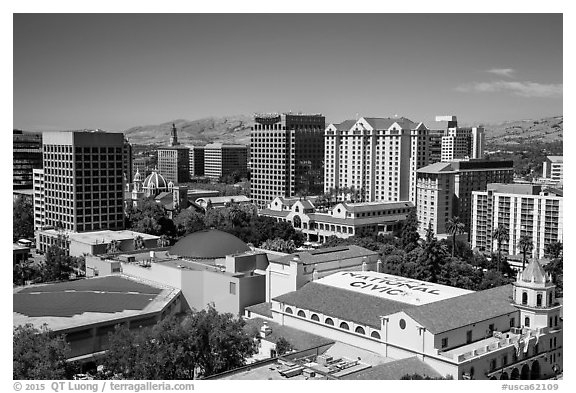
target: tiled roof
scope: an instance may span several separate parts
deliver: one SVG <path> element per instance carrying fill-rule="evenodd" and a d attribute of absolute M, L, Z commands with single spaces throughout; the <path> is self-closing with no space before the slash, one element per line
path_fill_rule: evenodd
<path fill-rule="evenodd" d="M 431 173 L 450 172 L 454 172 L 454 168 L 452 167 L 451 163 L 447 162 L 439 162 L 424 167 L 417 170 L 417 173 Z"/>
<path fill-rule="evenodd" d="M 259 330 L 265 322 L 272 330 L 271 333 L 263 339 L 267 341 L 275 343 L 280 337 L 284 338 L 292 345 L 294 349 L 300 351 L 321 346 L 324 345 L 333 343 L 335 341 L 324 337 L 312 334 L 305 331 L 286 326 L 281 325 L 275 322 L 266 320 L 259 318 L 254 318 L 252 319 L 247 319 L 246 323 L 248 327 L 254 327 Z"/>
<path fill-rule="evenodd" d="M 414 319 L 425 327 L 433 334 L 437 334 L 517 311 L 517 309 L 511 304 L 512 300 L 512 285 L 506 285 L 491 289 L 475 292 L 420 306 L 411 308 L 405 310 L 406 314 Z"/>
<path fill-rule="evenodd" d="M 255 313 L 255 314 L 272 318 L 271 306 L 271 302 L 264 302 L 262 303 L 246 307 L 245 306 L 245 310 Z"/>
<path fill-rule="evenodd" d="M 349 131 L 356 122 L 356 120 L 346 120 L 340 123 L 333 123 L 333 125 L 337 130 L 342 131 Z"/>
<path fill-rule="evenodd" d="M 297 254 L 300 259 L 300 262 L 305 265 L 311 265 L 321 263 L 360 257 L 377 255 L 377 252 L 372 251 L 356 245 L 350 245 L 346 246 L 340 246 L 320 249 L 312 251 L 302 251 L 291 254 L 278 259 L 275 262 L 288 265 Z"/>
<path fill-rule="evenodd" d="M 389 223 L 393 223 L 407 219 L 406 218 L 406 214 L 386 215 L 370 217 L 341 218 L 340 218 L 324 214 L 310 213 L 308 215 L 312 221 L 314 221 L 317 223 L 326 223 L 350 226 L 368 225 Z"/>
<path fill-rule="evenodd" d="M 416 357 L 397 360 L 383 364 L 374 366 L 368 369 L 355 373 L 346 375 L 341 379 L 350 380 L 399 380 L 404 376 L 408 374 L 417 374 L 434 378 L 442 377 L 441 375 L 429 365 L 425 363 Z"/>
<path fill-rule="evenodd" d="M 291 211 L 282 210 L 284 211 L 277 211 L 269 209 L 262 209 L 260 210 L 259 211 L 259 215 L 267 215 L 271 216 L 280 217 L 284 218 L 291 213 Z"/>
<path fill-rule="evenodd" d="M 273 300 L 297 307 L 318 312 L 330 316 L 334 317 L 379 329 L 381 325 L 379 316 L 388 315 L 413 307 L 407 304 L 358 293 L 312 282 L 310 282 L 298 290 L 284 294 L 273 299 Z"/>
<path fill-rule="evenodd" d="M 360 203 L 343 203 L 347 210 L 353 212 L 361 212 L 383 210 L 394 209 L 399 208 L 414 207 L 414 204 L 411 202 L 405 201 L 403 202 L 382 202 Z"/>
<path fill-rule="evenodd" d="M 546 273 L 537 259 L 532 259 L 526 267 L 521 274 L 521 281 L 530 283 L 533 282 L 539 284 L 544 284 L 548 281 L 547 278 Z"/>
<path fill-rule="evenodd" d="M 380 130 L 389 129 L 395 122 L 403 128 L 401 129 L 414 129 L 419 125 L 408 119 L 403 117 L 397 118 L 377 118 L 363 117 L 363 119 L 367 121 L 374 129 Z"/>

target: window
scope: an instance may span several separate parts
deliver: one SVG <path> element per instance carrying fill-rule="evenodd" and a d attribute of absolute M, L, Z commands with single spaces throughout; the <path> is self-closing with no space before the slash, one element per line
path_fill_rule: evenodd
<path fill-rule="evenodd" d="M 356 333 L 364 335 L 365 334 L 365 330 L 362 327 L 358 326 L 355 330 Z"/>
<path fill-rule="evenodd" d="M 537 295 L 536 305 L 537 307 L 541 307 L 542 305 L 542 295 L 543 294 L 539 293 Z"/>
<path fill-rule="evenodd" d="M 340 328 L 342 329 L 349 330 L 349 326 L 346 322 L 342 322 L 341 324 L 340 322 Z"/>
<path fill-rule="evenodd" d="M 525 324 L 524 322 L 525 327 L 530 327 L 530 319 L 529 317 L 525 317 Z"/>
<path fill-rule="evenodd" d="M 444 338 L 442 338 L 441 342 L 441 346 L 442 348 L 446 348 L 448 345 L 448 338 L 446 337 Z"/>
<path fill-rule="evenodd" d="M 406 325 L 406 321 L 404 319 L 400 319 L 399 324 L 399 325 L 402 330 L 405 329 Z"/>
<path fill-rule="evenodd" d="M 515 327 L 515 318 L 510 318 L 510 327 Z"/>
<path fill-rule="evenodd" d="M 496 369 L 496 359 L 492 359 L 490 362 L 490 371 L 492 371 Z"/>
<path fill-rule="evenodd" d="M 494 324 L 490 324 L 489 327 L 489 329 L 488 329 L 490 333 L 491 336 L 493 331 L 494 333 L 495 328 L 495 325 Z"/>
<path fill-rule="evenodd" d="M 526 292 L 523 292 L 522 295 L 522 304 L 524 305 L 528 304 L 527 303 L 528 296 Z"/>
<path fill-rule="evenodd" d="M 471 343 L 472 341 L 472 330 L 468 330 L 466 333 L 466 343 Z"/>
<path fill-rule="evenodd" d="M 375 331 L 374 330 L 371 334 L 371 337 L 376 339 L 380 339 L 381 338 L 379 333 Z"/>
<path fill-rule="evenodd" d="M 230 282 L 230 285 L 229 290 L 230 294 L 236 294 L 236 283 L 232 282 Z"/>
<path fill-rule="evenodd" d="M 312 314 L 311 316 L 311 320 L 315 321 L 319 321 L 319 318 L 317 314 Z"/>
<path fill-rule="evenodd" d="M 285 310 L 286 313 L 289 314 L 293 314 L 293 312 L 291 308 L 290 307 L 286 307 Z"/>
<path fill-rule="evenodd" d="M 332 319 L 330 318 L 326 318 L 325 320 L 325 324 L 332 326 L 334 326 L 334 323 Z"/>
<path fill-rule="evenodd" d="M 299 310 L 297 314 L 299 317 L 303 317 L 305 318 L 306 316 L 304 311 L 300 310 Z"/>

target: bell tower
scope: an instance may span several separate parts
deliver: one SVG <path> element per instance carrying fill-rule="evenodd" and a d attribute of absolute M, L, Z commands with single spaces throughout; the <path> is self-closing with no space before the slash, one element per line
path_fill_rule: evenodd
<path fill-rule="evenodd" d="M 170 141 L 170 146 L 175 146 L 179 145 L 177 133 L 177 129 L 174 123 L 173 122 L 172 127 Z"/>
<path fill-rule="evenodd" d="M 514 305 L 520 310 L 520 326 L 532 329 L 547 328 L 560 328 L 560 313 L 561 307 L 555 297 L 555 287 L 550 275 L 546 273 L 535 257 L 526 267 L 522 272 L 518 272 L 513 292 Z"/>

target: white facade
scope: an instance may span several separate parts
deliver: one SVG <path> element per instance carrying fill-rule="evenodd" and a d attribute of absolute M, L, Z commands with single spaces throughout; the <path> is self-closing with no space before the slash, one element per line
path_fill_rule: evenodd
<path fill-rule="evenodd" d="M 34 217 L 34 231 L 38 231 L 45 225 L 44 200 L 44 169 L 33 169 L 33 188 L 34 196 L 33 194 Z"/>
<path fill-rule="evenodd" d="M 494 230 L 501 224 L 508 228 L 509 236 L 502 244 L 502 252 L 512 255 L 517 255 L 523 253 L 519 247 L 519 242 L 522 236 L 527 236 L 532 240 L 533 246 L 530 256 L 536 258 L 543 258 L 545 254 L 545 247 L 552 242 L 563 242 L 563 197 L 552 192 L 542 191 L 539 186 L 490 184 L 485 192 L 477 191 L 473 192 L 473 210 L 471 233 L 471 246 L 480 250 L 496 251 L 498 246 L 492 235 Z"/>
<path fill-rule="evenodd" d="M 555 182 L 563 182 L 563 156 L 547 156 L 547 158 L 543 164 L 543 178 L 551 180 Z"/>

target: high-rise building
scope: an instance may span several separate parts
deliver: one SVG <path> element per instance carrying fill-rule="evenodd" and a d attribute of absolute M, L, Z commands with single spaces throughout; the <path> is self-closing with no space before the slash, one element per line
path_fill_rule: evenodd
<path fill-rule="evenodd" d="M 20 130 L 13 130 L 13 189 L 29 189 L 33 188 L 33 169 L 38 169 L 42 168 L 42 135 L 39 133 L 24 132 Z"/>
<path fill-rule="evenodd" d="M 189 146 L 190 152 L 189 150 L 189 155 L 190 177 L 197 177 L 204 176 L 205 154 L 205 147 L 203 146 L 194 145 Z"/>
<path fill-rule="evenodd" d="M 432 229 L 436 235 L 447 235 L 446 221 L 457 215 L 463 223 L 467 232 L 470 230 L 472 211 L 472 191 L 485 191 L 488 183 L 509 183 L 513 181 L 513 161 L 474 160 L 445 163 L 436 163 L 417 170 L 417 195 L 416 206 L 419 230 L 423 234 L 432 223 Z"/>
<path fill-rule="evenodd" d="M 436 116 L 436 122 L 446 122 L 447 126 L 441 138 L 441 162 L 449 162 L 459 160 L 479 159 L 483 158 L 485 141 L 484 132 L 484 127 L 457 127 L 457 116 Z"/>
<path fill-rule="evenodd" d="M 204 176 L 214 179 L 218 179 L 224 176 L 236 173 L 242 177 L 247 177 L 247 162 L 248 148 L 244 145 L 214 143 L 205 145 L 204 154 Z"/>
<path fill-rule="evenodd" d="M 315 195 L 323 191 L 324 173 L 323 169 L 324 153 L 324 139 L 325 117 L 320 114 L 299 114 L 286 113 L 282 114 L 259 114 L 254 117 L 255 124 L 251 130 L 251 143 L 250 147 L 251 161 L 251 197 L 254 203 L 262 208 L 274 198 L 278 196 L 290 197 L 299 194 Z"/>
<path fill-rule="evenodd" d="M 181 145 L 178 141 L 177 130 L 174 124 L 172 126 L 170 141 L 170 145 L 158 149 L 158 170 L 167 180 L 176 183 L 188 182 L 190 179 L 190 175 L 189 148 Z"/>
<path fill-rule="evenodd" d="M 360 199 L 364 201 L 415 201 L 416 169 L 427 165 L 429 158 L 429 131 L 423 123 L 415 123 L 408 119 L 402 118 L 361 118 L 357 120 L 347 120 L 339 124 L 330 124 L 325 131 L 325 181 L 324 190 L 349 188 L 360 194 Z"/>
<path fill-rule="evenodd" d="M 532 257 L 541 258 L 545 256 L 545 248 L 550 242 L 563 242 L 563 195 L 562 191 L 550 188 L 544 188 L 538 185 L 524 184 L 488 184 L 486 191 L 473 191 L 471 239 L 471 246 L 482 251 L 496 251 L 498 246 L 493 236 L 494 230 L 501 224 L 508 229 L 508 237 L 501 243 L 501 250 L 510 255 L 522 254 L 519 244 L 521 238 L 526 235 L 532 242 L 533 248 L 530 254 Z"/>
<path fill-rule="evenodd" d="M 563 156 L 547 156 L 547 157 L 543 164 L 543 178 L 548 179 L 555 182 L 563 182 Z"/>
<path fill-rule="evenodd" d="M 133 155 L 131 143 L 125 138 L 123 146 L 123 173 L 126 178 L 127 184 L 132 182 L 133 176 Z"/>
<path fill-rule="evenodd" d="M 45 224 L 44 197 L 44 169 L 33 169 L 33 198 L 34 220 L 34 230 L 35 232 L 42 229 Z"/>
<path fill-rule="evenodd" d="M 148 158 L 144 157 L 138 157 L 140 158 L 133 159 L 132 166 L 132 181 L 134 181 L 137 171 L 140 175 L 140 176 L 144 178 L 151 174 L 153 168 L 150 167 L 150 161 Z"/>
<path fill-rule="evenodd" d="M 38 191 L 43 190 L 44 215 L 38 222 L 50 227 L 77 232 L 105 229 L 117 230 L 123 228 L 123 153 L 124 139 L 122 133 L 115 133 L 80 131 L 68 131 L 66 132 L 44 132 L 43 137 L 43 185 L 38 184 Z M 39 170 L 35 178 L 41 183 L 42 175 Z"/>

